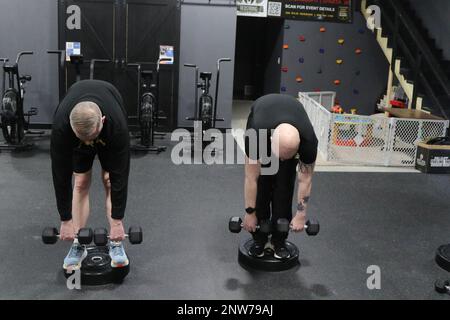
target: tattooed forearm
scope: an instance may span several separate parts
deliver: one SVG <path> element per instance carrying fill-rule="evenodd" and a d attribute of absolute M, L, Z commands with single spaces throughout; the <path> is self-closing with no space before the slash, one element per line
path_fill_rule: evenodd
<path fill-rule="evenodd" d="M 314 172 L 315 164 L 316 163 L 310 164 L 305 164 L 301 162 L 300 161 L 299 168 L 300 172 L 304 174 L 312 174 Z"/>
<path fill-rule="evenodd" d="M 298 203 L 297 210 L 300 212 L 302 212 L 306 210 L 306 207 L 309 201 L 310 197 L 308 196 L 300 200 L 300 203 Z"/>
<path fill-rule="evenodd" d="M 315 163 L 307 165 L 301 162 L 299 163 L 298 182 L 299 180 L 298 196 L 298 208 L 297 206 L 298 213 L 305 214 L 308 208 L 308 204 L 310 200 L 311 191 L 313 174 L 314 173 Z"/>

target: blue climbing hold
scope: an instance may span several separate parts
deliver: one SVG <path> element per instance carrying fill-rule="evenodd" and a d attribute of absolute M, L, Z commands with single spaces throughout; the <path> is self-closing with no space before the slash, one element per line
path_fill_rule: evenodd
<path fill-rule="evenodd" d="M 285 87 L 281 87 L 281 92 L 286 92 L 287 90 L 287 88 Z"/>
<path fill-rule="evenodd" d="M 306 60 L 302 57 L 300 58 L 299 59 L 299 63 L 304 63 L 305 61 Z"/>
<path fill-rule="evenodd" d="M 322 54 L 326 53 L 325 52 L 325 49 L 322 48 L 318 51 Z"/>

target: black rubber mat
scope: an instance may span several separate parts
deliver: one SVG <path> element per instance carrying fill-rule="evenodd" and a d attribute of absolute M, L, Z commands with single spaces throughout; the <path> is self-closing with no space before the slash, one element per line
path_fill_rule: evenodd
<path fill-rule="evenodd" d="M 139 246 L 127 246 L 127 252 L 133 261 L 130 273 L 121 286 L 112 285 L 72 292 L 67 289 L 61 269 L 63 259 L 68 249 L 67 242 L 45 247 L 39 238 L 43 227 L 59 225 L 54 198 L 47 141 L 40 141 L 33 152 L 21 154 L 0 154 L 0 288 L 0 299 L 280 299 L 447 299 L 434 292 L 435 279 L 449 275 L 434 264 L 434 253 L 439 246 L 450 242 L 450 179 L 446 176 L 411 174 L 318 173 L 315 177 L 309 212 L 310 218 L 317 218 L 322 225 L 319 236 L 310 238 L 303 234 L 290 236 L 290 240 L 299 247 L 301 268 L 280 273 L 250 273 L 239 266 L 237 252 L 240 241 L 248 237 L 245 233 L 236 236 L 228 232 L 228 218 L 243 214 L 243 166 L 235 165 L 173 165 L 170 159 L 170 150 L 160 155 L 133 156 L 125 225 L 140 224 L 144 230 L 144 243 Z M 94 228 L 106 226 L 102 185 L 100 181 L 100 168 L 96 162 L 91 195 L 91 218 L 89 226 Z M 381 271 L 381 290 L 369 290 L 367 286 L 368 266 L 378 266 Z"/>

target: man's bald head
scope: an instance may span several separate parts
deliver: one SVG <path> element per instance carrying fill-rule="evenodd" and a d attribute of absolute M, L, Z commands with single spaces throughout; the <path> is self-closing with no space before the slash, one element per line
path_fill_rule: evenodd
<path fill-rule="evenodd" d="M 104 118 L 102 117 L 102 113 L 99 107 L 96 103 L 85 101 L 77 104 L 73 109 L 70 115 L 70 122 L 72 129 L 77 137 L 82 141 L 86 142 L 91 141 L 97 138 L 103 128 L 103 124 Z"/>
<path fill-rule="evenodd" d="M 300 137 L 299 132 L 296 127 L 286 123 L 283 123 L 276 127 L 272 136 L 272 151 L 279 159 L 283 160 L 287 160 L 293 158 L 297 153 L 299 148 L 300 142 Z"/>

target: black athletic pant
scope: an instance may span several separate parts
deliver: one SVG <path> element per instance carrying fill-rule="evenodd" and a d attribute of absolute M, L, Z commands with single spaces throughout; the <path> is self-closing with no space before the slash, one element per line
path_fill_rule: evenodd
<path fill-rule="evenodd" d="M 258 222 L 270 220 L 272 224 L 272 240 L 275 246 L 281 244 L 288 238 L 288 233 L 280 233 L 276 231 L 276 224 L 278 220 L 282 218 L 292 221 L 292 202 L 295 185 L 298 161 L 297 158 L 285 161 L 280 161 L 280 165 L 278 173 L 274 175 L 260 176 L 258 180 L 256 205 Z M 257 242 L 266 243 L 269 236 L 258 231 L 253 234 L 253 239 Z"/>

